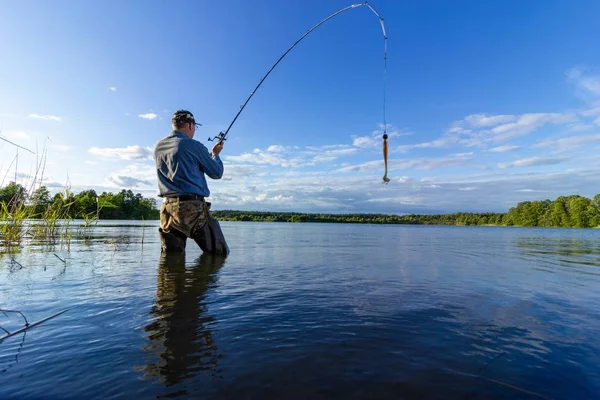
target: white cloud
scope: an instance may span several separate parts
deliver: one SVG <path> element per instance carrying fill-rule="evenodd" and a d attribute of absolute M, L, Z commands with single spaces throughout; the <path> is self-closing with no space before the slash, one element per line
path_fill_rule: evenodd
<path fill-rule="evenodd" d="M 388 160 L 388 171 L 411 169 L 429 170 L 440 167 L 446 167 L 464 165 L 473 159 L 473 153 L 459 153 L 457 154 L 451 154 L 447 156 L 438 158 L 424 158 L 402 159 L 396 159 Z M 371 172 L 383 169 L 383 160 L 379 160 L 377 161 L 371 161 L 360 164 L 345 166 L 337 169 L 336 172 Z"/>
<path fill-rule="evenodd" d="M 543 192 L 542 190 L 538 190 L 526 188 L 522 189 L 517 189 L 516 192 L 530 193 L 539 192 Z"/>
<path fill-rule="evenodd" d="M 534 131 L 547 124 L 562 124 L 574 121 L 576 117 L 572 114 L 550 113 L 531 113 L 520 115 L 516 121 L 496 126 L 489 131 L 493 136 L 492 141 L 497 142 L 501 142 L 519 136 L 526 135 Z"/>
<path fill-rule="evenodd" d="M 117 88 L 113 86 L 114 87 L 109 87 L 108 89 L 109 91 L 114 92 L 118 89 Z"/>
<path fill-rule="evenodd" d="M 57 150 L 60 151 L 64 152 L 69 150 L 72 147 L 65 145 L 53 145 L 52 147 Z"/>
<path fill-rule="evenodd" d="M 533 147 L 548 147 L 553 146 L 562 151 L 575 149 L 587 143 L 600 142 L 600 134 L 593 134 L 591 135 L 581 135 L 555 139 L 547 139 L 538 143 Z"/>
<path fill-rule="evenodd" d="M 400 152 L 404 153 L 411 149 L 420 148 L 439 148 L 448 147 L 449 145 L 457 143 L 457 138 L 446 136 L 429 142 L 425 142 L 411 145 L 406 145 L 398 146 L 390 152 Z"/>
<path fill-rule="evenodd" d="M 569 125 L 568 132 L 578 132 L 593 129 L 594 127 L 593 125 L 580 123 Z"/>
<path fill-rule="evenodd" d="M 272 145 L 268 147 L 266 151 L 256 148 L 250 153 L 244 153 L 240 155 L 226 155 L 222 157 L 224 161 L 236 164 L 250 164 L 279 166 L 287 168 L 295 168 L 311 166 L 322 163 L 330 162 L 342 157 L 352 155 L 358 152 L 358 149 L 346 145 L 332 144 L 334 145 L 312 146 L 308 146 L 303 149 L 296 146 L 292 147 L 286 147 L 279 145 Z"/>
<path fill-rule="evenodd" d="M 107 186 L 130 187 L 146 187 L 151 186 L 155 188 L 157 179 L 155 166 L 141 162 L 134 162 L 112 172 L 101 185 Z"/>
<path fill-rule="evenodd" d="M 373 137 L 369 136 L 364 136 L 362 137 L 354 137 L 353 142 L 353 146 L 362 147 L 373 147 L 377 145 L 378 144 L 377 140 Z"/>
<path fill-rule="evenodd" d="M 464 120 L 466 124 L 475 127 L 486 127 L 495 126 L 501 124 L 509 123 L 515 121 L 517 117 L 513 115 L 495 115 L 477 114 L 467 115 Z"/>
<path fill-rule="evenodd" d="M 114 175 L 110 177 L 109 176 L 108 181 L 120 187 L 133 187 L 148 186 L 152 185 L 152 182 L 147 181 L 128 176 L 118 175 Z"/>
<path fill-rule="evenodd" d="M 581 115 L 588 117 L 597 116 L 595 115 L 600 115 L 600 106 L 585 110 L 581 112 Z"/>
<path fill-rule="evenodd" d="M 145 119 L 152 120 L 157 118 L 157 114 L 153 113 L 145 113 L 147 114 L 143 114 L 137 115 L 141 118 Z"/>
<path fill-rule="evenodd" d="M 396 206 L 399 205 L 418 205 L 422 204 L 426 201 L 425 197 L 419 196 L 397 196 L 393 197 L 382 197 L 372 198 L 365 201 L 368 203 L 379 203 L 383 204 L 388 205 L 392 204 Z"/>
<path fill-rule="evenodd" d="M 489 151 L 494 152 L 507 152 L 515 150 L 519 148 L 519 146 L 511 145 L 506 145 L 504 146 L 495 147 L 490 149 L 489 150 Z"/>
<path fill-rule="evenodd" d="M 29 116 L 30 118 L 39 119 L 50 121 L 62 122 L 62 118 L 58 116 L 52 115 L 42 115 L 31 113 L 33 114 L 29 114 Z"/>
<path fill-rule="evenodd" d="M 352 145 L 356 147 L 363 148 L 371 148 L 381 146 L 383 142 L 384 125 L 380 123 L 379 129 L 372 131 L 370 135 L 366 136 L 360 136 L 352 135 L 353 141 Z M 388 128 L 386 132 L 388 136 L 388 141 L 395 137 L 408 136 L 413 133 L 406 131 L 402 131 L 388 123 L 387 128 Z"/>
<path fill-rule="evenodd" d="M 267 151 L 270 152 L 278 153 L 282 153 L 286 151 L 286 149 L 284 146 L 278 145 L 272 145 L 268 147 Z"/>
<path fill-rule="evenodd" d="M 125 160 L 130 160 L 153 159 L 153 150 L 149 147 L 142 147 L 138 145 L 130 146 L 124 148 L 100 148 L 94 147 L 89 149 L 89 153 L 106 158 L 113 158 Z"/>
<path fill-rule="evenodd" d="M 525 136 L 549 124 L 561 125 L 578 121 L 576 113 L 527 113 L 519 115 L 495 115 L 476 114 L 470 115 L 459 121 L 454 122 L 446 133 L 446 137 L 451 137 L 458 144 L 467 147 L 482 147 L 487 143 L 501 143 L 517 137 Z M 486 129 L 479 129 L 484 126 Z M 445 143 L 452 143 L 450 140 Z"/>
<path fill-rule="evenodd" d="M 227 155 L 223 156 L 223 159 L 228 162 L 239 163 L 246 163 L 264 165 L 278 165 L 284 167 L 298 167 L 304 164 L 301 159 L 295 158 L 288 159 L 270 152 L 265 152 L 259 149 L 255 149 L 252 153 L 245 153 L 238 156 L 231 156 Z"/>
<path fill-rule="evenodd" d="M 27 132 L 23 131 L 9 131 L 1 135 L 5 137 L 5 138 L 13 140 L 25 140 L 30 138 L 30 136 Z"/>
<path fill-rule="evenodd" d="M 566 160 L 565 158 L 557 157 L 541 157 L 535 156 L 531 157 L 522 159 L 511 162 L 499 163 L 496 165 L 500 168 L 529 167 L 527 166 L 544 166 L 558 164 Z"/>
<path fill-rule="evenodd" d="M 403 176 L 396 179 L 396 182 L 401 183 L 410 183 L 414 182 L 414 180 L 407 176 Z"/>
<path fill-rule="evenodd" d="M 583 96 L 587 96 L 600 97 L 600 74 L 592 73 L 589 69 L 583 68 L 572 68 L 566 73 L 568 80 L 572 82 Z"/>
<path fill-rule="evenodd" d="M 315 154 L 313 158 L 311 159 L 310 164 L 328 162 L 333 161 L 341 157 L 356 154 L 359 150 L 356 148 L 340 148 L 336 149 L 315 151 L 308 152 L 308 154 Z"/>

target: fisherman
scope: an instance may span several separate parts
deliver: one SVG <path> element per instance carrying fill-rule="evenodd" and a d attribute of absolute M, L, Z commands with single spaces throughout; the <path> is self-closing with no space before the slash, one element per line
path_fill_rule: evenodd
<path fill-rule="evenodd" d="M 172 132 L 156 144 L 154 152 L 158 181 L 159 196 L 164 199 L 160 209 L 160 222 L 159 233 L 161 241 L 161 253 L 185 251 L 187 238 L 193 239 L 204 252 L 228 255 L 229 249 L 218 222 L 210 213 L 211 203 L 204 200 L 210 195 L 205 175 L 215 180 L 223 178 L 224 167 L 219 155 L 223 147 L 223 142 L 219 141 L 210 151 L 200 142 L 193 139 L 197 126 L 202 124 L 197 123 L 192 113 L 186 110 L 177 110 L 172 117 Z"/>

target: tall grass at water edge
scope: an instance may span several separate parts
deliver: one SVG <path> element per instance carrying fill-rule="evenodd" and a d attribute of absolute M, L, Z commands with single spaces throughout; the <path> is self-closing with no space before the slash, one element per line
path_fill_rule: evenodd
<path fill-rule="evenodd" d="M 88 240 L 92 238 L 91 231 L 96 225 L 102 207 L 111 205 L 96 201 L 96 211 L 88 212 L 82 211 L 74 216 L 72 211 L 73 199 L 68 182 L 65 186 L 64 190 L 59 192 L 52 204 L 40 205 L 34 194 L 42 185 L 46 159 L 46 150 L 44 149 L 40 158 L 36 158 L 36 169 L 29 182 L 22 186 L 25 190 L 16 193 L 7 201 L 0 201 L 0 253 L 10 253 L 17 252 L 26 240 L 32 240 L 49 244 L 65 246 L 69 251 L 71 241 L 74 237 L 80 240 Z M 73 218 L 81 218 L 84 223 L 75 229 Z M 0 187 L 4 186 L 5 176 L 0 183 Z M 14 172 L 17 177 L 17 170 L 16 165 Z M 18 159 L 18 155 L 13 162 Z"/>

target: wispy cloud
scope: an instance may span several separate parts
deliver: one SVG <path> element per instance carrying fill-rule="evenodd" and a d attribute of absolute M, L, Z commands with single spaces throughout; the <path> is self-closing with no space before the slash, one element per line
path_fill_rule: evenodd
<path fill-rule="evenodd" d="M 493 147 L 495 148 L 490 148 L 489 151 L 494 152 L 498 152 L 502 153 L 503 152 L 507 152 L 515 150 L 519 148 L 519 146 L 513 145 L 503 145 L 505 146 Z"/>
<path fill-rule="evenodd" d="M 522 189 L 517 189 L 516 192 L 528 193 L 543 192 L 542 190 L 531 189 L 529 188 L 526 188 Z"/>
<path fill-rule="evenodd" d="M 566 75 L 568 80 L 575 85 L 580 95 L 588 99 L 600 97 L 600 72 L 585 68 L 576 67 L 567 71 Z"/>
<path fill-rule="evenodd" d="M 364 136 L 352 135 L 353 140 L 352 145 L 356 147 L 363 148 L 371 148 L 381 146 L 384 129 L 385 125 L 380 124 L 378 129 L 372 131 L 370 135 Z M 404 136 L 408 136 L 412 134 L 411 132 L 401 130 L 389 124 L 387 126 L 388 141 L 389 140 L 395 137 Z"/>
<path fill-rule="evenodd" d="M 355 147 L 351 147 L 347 145 L 327 145 L 319 147 L 310 146 L 301 154 L 306 154 L 306 156 L 310 157 L 309 164 L 316 164 L 329 162 L 337 160 L 339 158 L 349 156 L 358 153 L 359 149 Z"/>
<path fill-rule="evenodd" d="M 581 112 L 582 115 L 588 117 L 599 116 L 600 114 L 600 106 L 592 108 L 588 109 L 587 109 Z"/>
<path fill-rule="evenodd" d="M 526 158 L 510 162 L 502 163 L 497 164 L 499 168 L 513 168 L 517 167 L 540 166 L 544 166 L 558 164 L 566 160 L 566 158 L 562 157 L 541 157 L 536 156 L 532 157 Z"/>
<path fill-rule="evenodd" d="M 430 148 L 442 148 L 447 147 L 458 142 L 456 138 L 449 136 L 444 137 L 427 142 L 425 142 L 409 145 L 402 145 L 395 148 L 391 150 L 392 153 L 396 152 L 400 152 L 404 153 L 412 149 L 419 149 L 419 148 L 423 149 Z"/>
<path fill-rule="evenodd" d="M 567 131 L 570 132 L 579 132 L 589 130 L 594 128 L 594 126 L 590 124 L 584 123 L 575 123 L 577 124 L 573 124 L 569 125 Z"/>
<path fill-rule="evenodd" d="M 442 167 L 446 167 L 463 165 L 469 162 L 473 159 L 473 153 L 460 153 L 456 154 L 452 154 L 444 157 L 434 158 L 395 159 L 388 160 L 388 171 L 399 170 L 413 169 L 428 170 Z M 336 172 L 373 172 L 383 168 L 383 160 L 378 160 L 355 165 L 348 165 L 337 169 Z"/>
<path fill-rule="evenodd" d="M 128 160 L 132 160 L 153 159 L 153 149 L 149 147 L 142 147 L 138 145 L 130 146 L 124 148 L 100 148 L 94 147 L 89 149 L 89 153 L 106 158 Z"/>
<path fill-rule="evenodd" d="M 53 145 L 52 147 L 57 150 L 62 152 L 66 152 L 66 151 L 70 150 L 71 147 L 66 145 Z"/>
<path fill-rule="evenodd" d="M 30 138 L 30 135 L 26 132 L 21 130 L 18 130 L 14 131 L 0 132 L 4 137 L 9 139 L 16 140 L 25 140 Z"/>
<path fill-rule="evenodd" d="M 147 163 L 140 162 L 138 161 L 124 166 L 112 172 L 107 179 L 108 182 L 119 185 L 125 185 L 129 183 L 132 185 L 139 186 L 156 185 L 156 179 L 157 179 L 155 166 Z"/>
<path fill-rule="evenodd" d="M 62 120 L 63 119 L 59 116 L 51 115 L 41 115 L 33 113 L 28 115 L 30 116 L 28 117 L 35 119 L 40 119 L 48 121 L 52 121 L 61 122 Z"/>
<path fill-rule="evenodd" d="M 113 86 L 114 87 L 109 87 L 108 89 L 109 91 L 114 92 L 118 89 L 117 88 Z"/>
<path fill-rule="evenodd" d="M 109 176 L 108 181 L 120 187 L 133 187 L 148 186 L 152 185 L 152 182 L 147 181 L 128 176 L 114 175 L 110 177 Z"/>
<path fill-rule="evenodd" d="M 286 168 L 295 168 L 311 166 L 334 161 L 342 157 L 349 156 L 357 153 L 359 149 L 348 145 L 340 144 L 332 144 L 334 145 L 312 146 L 308 146 L 304 148 L 297 146 L 270 145 L 266 150 L 255 148 L 252 153 L 244 153 L 240 155 L 227 155 L 223 156 L 224 161 L 236 164 L 250 164 L 280 166 Z"/>
<path fill-rule="evenodd" d="M 528 113 L 520 115 L 500 115 L 494 116 L 478 114 L 466 116 L 463 120 L 455 122 L 448 131 L 449 134 L 456 134 L 458 143 L 465 145 L 472 144 L 481 145 L 487 143 L 501 143 L 517 137 L 528 135 L 546 125 L 551 124 L 558 125 L 576 121 L 578 117 L 573 113 Z M 484 125 L 487 129 L 478 129 Z"/>
<path fill-rule="evenodd" d="M 570 113 L 529 113 L 518 115 L 501 114 L 497 115 L 483 114 L 474 114 L 468 115 L 462 119 L 451 124 L 449 129 L 439 138 L 420 143 L 403 145 L 394 148 L 391 152 L 406 152 L 413 149 L 435 149 L 448 148 L 457 146 L 467 148 L 477 147 L 484 148 L 490 145 L 495 145 L 489 151 L 500 153 L 515 150 L 519 146 L 509 145 L 499 146 L 497 145 L 518 137 L 526 136 L 548 124 L 559 125 L 574 123 L 578 120 L 577 114 Z"/>
<path fill-rule="evenodd" d="M 305 165 L 306 161 L 300 157 L 287 157 L 281 154 L 262 150 L 257 148 L 251 153 L 246 153 L 236 156 L 225 155 L 222 157 L 224 161 L 235 163 L 241 163 L 278 166 L 285 167 L 299 167 Z"/>
<path fill-rule="evenodd" d="M 495 126 L 513 122 L 518 118 L 514 115 L 496 115 L 476 114 L 472 114 L 465 117 L 464 121 L 467 125 L 478 128 Z"/>
<path fill-rule="evenodd" d="M 497 126 L 491 129 L 492 139 L 493 142 L 502 142 L 515 137 L 529 134 L 547 124 L 563 124 L 569 122 L 573 122 L 576 118 L 573 114 L 551 113 L 531 113 L 531 114 L 520 115 L 516 121 L 500 125 Z"/>
<path fill-rule="evenodd" d="M 539 142 L 533 146 L 536 147 L 556 147 L 559 151 L 563 151 L 572 150 L 582 146 L 582 145 L 586 144 L 600 141 L 600 134 L 593 134 L 591 135 L 582 135 L 574 136 L 563 138 L 547 139 Z"/>
<path fill-rule="evenodd" d="M 278 153 L 282 153 L 286 151 L 287 150 L 285 146 L 279 145 L 272 145 L 267 148 L 268 153 L 269 152 Z"/>
<path fill-rule="evenodd" d="M 137 115 L 141 118 L 149 120 L 152 120 L 157 118 L 157 114 L 153 113 L 145 113 L 147 114 L 143 114 Z"/>

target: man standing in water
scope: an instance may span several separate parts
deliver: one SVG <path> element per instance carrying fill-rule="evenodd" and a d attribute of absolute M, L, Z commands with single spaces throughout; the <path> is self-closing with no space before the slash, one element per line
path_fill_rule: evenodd
<path fill-rule="evenodd" d="M 192 113 L 186 110 L 177 110 L 172 117 L 172 132 L 157 143 L 154 152 L 158 181 L 159 196 L 164 199 L 160 211 L 160 224 L 159 231 L 162 252 L 185 252 L 187 238 L 192 238 L 204 252 L 228 255 L 229 250 L 218 221 L 211 216 L 210 209 L 211 203 L 204 200 L 210 195 L 205 175 L 213 179 L 222 179 L 224 167 L 219 155 L 223 147 L 223 142 L 218 142 L 210 153 L 202 143 L 193 139 L 198 124 Z"/>

